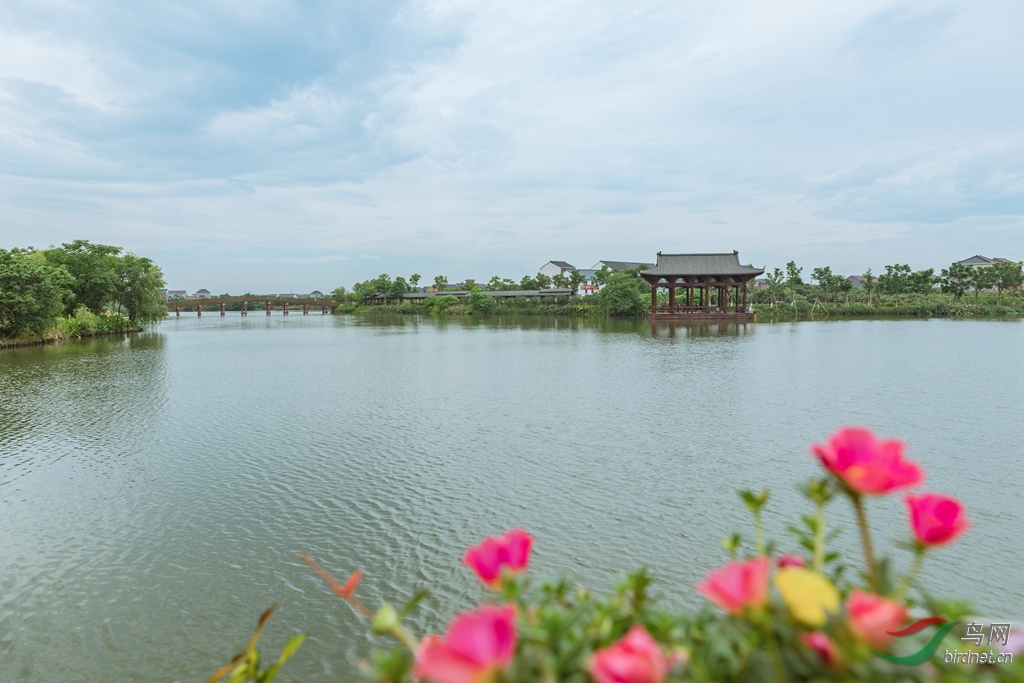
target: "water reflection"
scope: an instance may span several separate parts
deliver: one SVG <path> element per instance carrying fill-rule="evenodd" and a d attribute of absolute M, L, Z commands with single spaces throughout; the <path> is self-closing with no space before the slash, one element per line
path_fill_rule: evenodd
<path fill-rule="evenodd" d="M 675 321 L 653 322 L 649 323 L 651 337 L 684 338 L 737 337 L 752 334 L 755 328 L 754 324 L 744 323 L 715 323 Z"/>

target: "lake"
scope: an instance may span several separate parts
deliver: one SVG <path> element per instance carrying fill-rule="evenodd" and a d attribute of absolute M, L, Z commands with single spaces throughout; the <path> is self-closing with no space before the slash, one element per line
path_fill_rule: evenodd
<path fill-rule="evenodd" d="M 808 322 L 668 328 L 641 322 L 516 319 L 479 321 L 275 314 L 181 316 L 140 335 L 0 352 L 0 682 L 201 681 L 244 645 L 264 608 L 281 605 L 261 642 L 275 657 L 286 638 L 302 630 L 310 636 L 282 680 L 356 681 L 355 664 L 372 642 L 363 623 L 301 561 L 305 549 L 340 578 L 359 566 L 367 570 L 359 594 L 369 606 L 403 601 L 424 586 L 434 590 L 416 620 L 417 633 L 438 628 L 482 593 L 460 561 L 466 546 L 517 525 L 536 535 L 533 572 L 568 573 L 587 586 L 604 590 L 642 563 L 656 576 L 655 591 L 677 608 L 700 604 L 692 585 L 725 559 L 718 542 L 734 530 L 753 536 L 735 489 L 771 487 L 767 531 L 794 550 L 784 526 L 809 507 L 795 491 L 797 482 L 820 471 L 807 449 L 842 424 L 863 424 L 908 441 L 908 455 L 926 467 L 929 489 L 964 499 L 974 526 L 961 542 L 931 554 L 922 575 L 935 594 L 967 596 L 989 618 L 1024 619 L 1024 560 L 1019 532 L 1024 526 L 1024 429 L 1020 403 L 1024 377 L 1024 323 L 1017 321 L 933 320 Z M 902 496 L 871 502 L 868 513 L 881 548 L 908 535 Z M 857 535 L 845 500 L 829 507 L 852 565 L 859 566 Z M 897 566 L 907 567 L 907 552 L 893 551 Z"/>

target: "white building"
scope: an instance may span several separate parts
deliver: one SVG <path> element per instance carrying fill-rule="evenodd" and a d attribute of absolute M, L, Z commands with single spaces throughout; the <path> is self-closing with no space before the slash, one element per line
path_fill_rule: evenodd
<path fill-rule="evenodd" d="M 573 265 L 564 261 L 549 261 L 538 269 L 539 274 L 548 275 L 549 277 L 570 272 L 576 268 Z"/>

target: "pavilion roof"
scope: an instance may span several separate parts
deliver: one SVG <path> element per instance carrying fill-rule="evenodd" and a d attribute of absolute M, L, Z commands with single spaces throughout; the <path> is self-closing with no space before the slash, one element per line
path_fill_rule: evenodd
<path fill-rule="evenodd" d="M 658 261 L 655 267 L 641 271 L 640 275 L 653 276 L 686 275 L 709 276 L 754 276 L 763 274 L 764 270 L 740 265 L 737 251 L 729 253 L 668 254 L 658 253 Z"/>

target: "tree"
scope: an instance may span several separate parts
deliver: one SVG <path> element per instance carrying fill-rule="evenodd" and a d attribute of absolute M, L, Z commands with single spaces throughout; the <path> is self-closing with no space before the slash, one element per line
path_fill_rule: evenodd
<path fill-rule="evenodd" d="M 537 285 L 537 289 L 549 289 L 552 285 L 552 278 L 543 273 L 539 273 L 534 279 Z"/>
<path fill-rule="evenodd" d="M 899 294 L 905 291 L 909 285 L 911 272 L 909 265 L 903 264 L 885 265 L 886 273 L 879 276 L 878 281 L 879 288 L 887 293 L 895 295 L 895 305 L 899 307 Z"/>
<path fill-rule="evenodd" d="M 835 281 L 837 292 L 844 294 L 845 305 L 849 307 L 849 292 L 853 289 L 853 285 L 849 278 L 838 275 L 834 278 Z"/>
<path fill-rule="evenodd" d="M 802 267 L 797 267 L 795 261 L 791 261 L 786 264 L 786 284 L 791 287 L 804 284 L 801 278 Z"/>
<path fill-rule="evenodd" d="M 927 304 L 934 285 L 936 281 L 933 268 L 916 271 L 910 276 L 910 286 L 911 290 L 925 296 L 925 303 Z"/>
<path fill-rule="evenodd" d="M 796 286 L 803 284 L 800 274 L 804 268 L 796 266 L 795 261 L 791 261 L 786 264 L 786 284 L 790 294 L 794 311 L 796 310 Z"/>
<path fill-rule="evenodd" d="M 54 323 L 56 317 L 62 313 L 65 303 L 72 295 L 71 288 L 72 278 L 64 267 L 51 264 L 43 253 L 32 248 L 24 249 L 15 248 L 9 251 L 0 249 L 0 335 L 13 336 L 25 332 L 36 336 Z"/>
<path fill-rule="evenodd" d="M 409 279 L 409 284 L 411 288 L 415 290 L 418 289 L 418 284 L 421 279 L 421 275 L 417 273 L 412 274 Z"/>
<path fill-rule="evenodd" d="M 448 285 L 448 281 L 446 276 L 442 275 L 439 275 L 434 278 L 433 282 L 433 286 L 437 292 L 446 292 Z"/>
<path fill-rule="evenodd" d="M 572 269 L 569 274 L 568 279 L 569 286 L 573 289 L 574 292 L 578 292 L 580 286 L 586 282 L 586 276 L 577 269 Z"/>
<path fill-rule="evenodd" d="M 66 303 L 65 311 L 71 313 L 80 305 L 84 305 L 95 313 L 99 313 L 105 304 L 113 302 L 118 281 L 118 265 L 121 248 L 109 245 L 93 244 L 86 240 L 76 240 L 56 248 L 50 248 L 44 252 L 50 262 L 64 267 L 73 279 L 71 287 L 74 297 Z"/>
<path fill-rule="evenodd" d="M 863 276 L 863 285 L 868 294 L 868 305 L 870 308 L 873 304 L 873 297 L 876 281 L 870 268 L 868 268 Z"/>
<path fill-rule="evenodd" d="M 1023 263 L 1006 261 L 1004 262 L 997 262 L 989 267 L 993 272 L 994 285 L 997 290 L 997 305 L 1001 305 L 1001 295 L 1004 289 L 1013 289 L 1015 293 L 1020 287 L 1024 278 L 1024 271 L 1022 271 Z"/>
<path fill-rule="evenodd" d="M 467 314 L 484 314 L 493 312 L 497 304 L 495 297 L 489 295 L 478 289 L 472 291 L 469 296 L 469 302 L 466 308 Z"/>
<path fill-rule="evenodd" d="M 558 288 L 567 288 L 569 285 L 569 281 L 568 277 L 561 273 L 553 276 L 552 281 L 553 285 Z"/>
<path fill-rule="evenodd" d="M 771 305 L 774 308 L 782 291 L 785 280 L 782 270 L 776 266 L 772 272 L 766 276 L 767 288 L 768 293 L 771 299 Z"/>
<path fill-rule="evenodd" d="M 818 289 L 826 291 L 826 298 L 828 292 L 833 288 L 833 274 L 830 267 L 824 267 L 814 268 L 812 271 L 812 280 L 818 282 Z M 815 299 L 815 303 L 818 304 L 818 297 L 816 292 Z"/>
<path fill-rule="evenodd" d="M 404 294 L 408 293 L 410 288 L 405 278 L 398 275 L 387 291 L 388 296 L 394 298 L 402 298 Z"/>
<path fill-rule="evenodd" d="M 969 281 L 970 287 L 974 290 L 975 298 L 976 304 L 979 297 L 980 291 L 991 288 L 996 284 L 996 272 L 992 270 L 992 266 L 986 266 L 982 267 L 971 267 L 971 271 Z"/>
<path fill-rule="evenodd" d="M 521 280 L 518 287 L 521 290 L 537 290 L 541 288 L 538 284 L 536 279 L 526 274 Z"/>
<path fill-rule="evenodd" d="M 131 253 L 127 253 L 118 260 L 114 293 L 114 300 L 119 314 L 123 306 L 130 321 L 138 323 L 154 322 L 167 316 L 167 305 L 159 293 L 164 284 L 163 272 L 151 259 L 137 256 Z"/>
<path fill-rule="evenodd" d="M 614 316 L 641 316 L 646 312 L 650 302 L 651 287 L 649 283 L 638 277 L 635 270 L 629 271 L 615 271 L 608 276 L 605 286 L 596 295 L 598 305 L 608 314 Z"/>
<path fill-rule="evenodd" d="M 948 269 L 942 269 L 940 277 L 941 287 L 944 292 L 953 294 L 954 300 L 959 300 L 970 286 L 971 274 L 972 268 L 964 264 L 954 262 Z"/>
<path fill-rule="evenodd" d="M 592 278 L 592 282 L 602 288 L 607 283 L 609 278 L 613 272 L 607 265 L 603 264 L 601 268 L 597 270 Z"/>
<path fill-rule="evenodd" d="M 339 302 L 345 301 L 348 294 L 347 289 L 343 286 L 339 286 L 332 291 L 331 296 L 332 301 Z"/>

